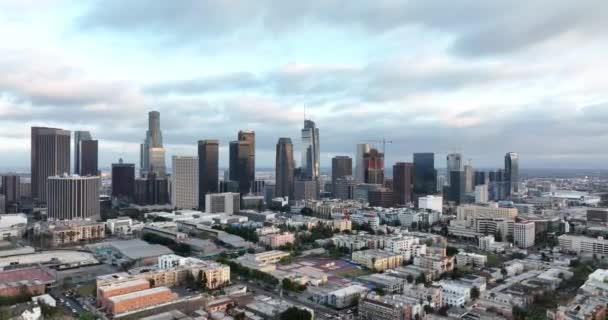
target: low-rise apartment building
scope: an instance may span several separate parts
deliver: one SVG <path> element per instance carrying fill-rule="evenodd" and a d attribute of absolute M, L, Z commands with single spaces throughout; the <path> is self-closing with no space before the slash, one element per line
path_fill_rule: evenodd
<path fill-rule="evenodd" d="M 352 252 L 352 260 L 357 263 L 362 265 L 372 270 L 379 271 L 384 271 L 388 269 L 392 269 L 398 267 L 402 265 L 403 260 L 402 255 L 380 250 L 374 249 L 358 251 Z"/>
<path fill-rule="evenodd" d="M 259 237 L 259 243 L 263 245 L 268 246 L 274 249 L 284 246 L 291 243 L 292 245 L 295 240 L 295 237 L 293 233 L 287 232 L 282 233 L 270 234 L 263 236 Z"/>
<path fill-rule="evenodd" d="M 92 221 L 80 220 L 67 220 L 65 221 L 61 221 L 41 223 L 35 227 L 35 233 L 39 235 L 47 235 L 51 237 L 51 246 L 59 246 L 76 244 L 104 239 L 106 235 L 105 230 L 105 223 Z"/>

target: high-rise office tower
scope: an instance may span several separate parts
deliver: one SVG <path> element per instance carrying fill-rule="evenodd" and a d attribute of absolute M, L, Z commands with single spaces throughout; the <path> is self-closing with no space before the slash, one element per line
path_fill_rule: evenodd
<path fill-rule="evenodd" d="M 254 194 L 259 195 L 263 193 L 264 191 L 265 186 L 266 182 L 265 180 L 254 180 L 252 184 L 251 191 Z"/>
<path fill-rule="evenodd" d="M 489 185 L 488 185 L 490 200 L 496 201 L 505 200 L 506 198 L 507 184 L 505 174 L 502 169 L 499 169 L 495 171 L 491 171 L 488 173 L 489 181 Z"/>
<path fill-rule="evenodd" d="M 70 131 L 55 128 L 37 127 L 31 127 L 31 187 L 32 197 L 42 202 L 46 202 L 47 198 L 47 183 L 48 177 L 62 174 L 66 174 L 70 172 Z"/>
<path fill-rule="evenodd" d="M 333 197 L 337 199 L 347 200 L 350 199 L 354 199 L 355 186 L 357 186 L 357 182 L 352 176 L 345 177 L 336 179 L 334 187 L 334 192 Z"/>
<path fill-rule="evenodd" d="M 279 138 L 276 147 L 275 176 L 276 179 L 274 197 L 288 197 L 291 201 L 294 196 L 294 174 L 293 176 L 294 166 L 293 145 L 290 138 Z"/>
<path fill-rule="evenodd" d="M 202 140 L 198 142 L 198 150 L 199 166 L 198 170 L 199 176 L 199 204 L 200 208 L 204 208 L 205 196 L 208 193 L 217 193 L 219 190 L 219 140 Z"/>
<path fill-rule="evenodd" d="M 173 207 L 180 209 L 193 209 L 199 207 L 199 161 L 198 157 L 188 156 L 173 156 L 172 159 L 171 192 L 171 203 Z"/>
<path fill-rule="evenodd" d="M 474 170 L 472 164 L 469 162 L 468 164 L 464 166 L 465 184 L 465 191 L 466 193 L 470 193 L 474 192 L 475 181 L 474 180 Z"/>
<path fill-rule="evenodd" d="M 158 147 L 163 147 L 163 141 L 161 129 L 160 124 L 160 113 L 157 111 L 150 111 L 148 120 L 149 126 L 148 125 L 149 131 L 149 144 L 151 148 Z"/>
<path fill-rule="evenodd" d="M 376 148 L 372 148 L 369 152 L 364 155 L 365 183 L 372 184 L 378 184 L 383 185 L 384 181 L 384 154 L 379 152 Z"/>
<path fill-rule="evenodd" d="M 482 185 L 487 185 L 488 183 L 487 175 L 485 171 L 475 171 L 474 174 L 474 184 L 475 186 Z"/>
<path fill-rule="evenodd" d="M 451 179 L 450 172 L 455 171 L 464 171 L 464 165 L 462 157 L 463 156 L 459 153 L 452 153 L 447 155 L 446 159 L 447 163 L 447 184 L 450 185 L 451 181 Z"/>
<path fill-rule="evenodd" d="M 82 175 L 81 172 L 81 142 L 84 141 L 93 140 L 89 131 L 75 131 L 74 134 L 74 173 L 77 174 Z"/>
<path fill-rule="evenodd" d="M 238 189 L 240 194 L 246 194 L 251 191 L 251 187 L 255 177 L 255 168 L 253 167 L 254 163 L 250 157 L 252 148 L 253 148 L 252 142 L 248 141 L 231 141 L 229 149 L 229 162 L 230 170 L 229 172 L 230 180 L 238 183 Z"/>
<path fill-rule="evenodd" d="M 319 130 L 312 120 L 304 120 L 304 127 L 301 132 L 302 136 L 302 151 L 301 174 L 301 180 L 311 180 L 318 181 L 320 173 L 320 153 L 319 134 Z"/>
<path fill-rule="evenodd" d="M 140 205 L 149 205 L 166 204 L 170 202 L 169 191 L 169 185 L 167 177 L 157 177 L 156 173 L 152 171 L 147 173 L 146 177 L 142 178 L 135 178 L 135 186 L 134 201 Z"/>
<path fill-rule="evenodd" d="M 10 213 L 17 212 L 18 204 L 21 198 L 20 177 L 15 174 L 11 175 L 3 175 L 1 179 L 2 181 L 2 194 L 5 198 L 5 211 Z"/>
<path fill-rule="evenodd" d="M 365 181 L 365 169 L 364 160 L 365 154 L 370 152 L 371 148 L 370 144 L 357 144 L 357 148 L 355 166 L 355 180 L 360 183 L 364 183 Z"/>
<path fill-rule="evenodd" d="M 334 190 L 337 179 L 352 176 L 353 172 L 352 171 L 352 158 L 347 156 L 336 156 L 332 158 L 332 194 L 335 194 L 335 190 Z"/>
<path fill-rule="evenodd" d="M 413 153 L 414 167 L 414 192 L 416 196 L 421 196 L 435 194 L 437 187 L 437 173 L 434 166 L 434 153 Z"/>
<path fill-rule="evenodd" d="M 98 162 L 98 140 L 84 140 L 80 142 L 80 156 L 79 163 L 80 161 L 79 170 L 80 170 L 79 174 L 83 176 L 92 176 L 99 175 Z"/>
<path fill-rule="evenodd" d="M 395 195 L 394 199 L 397 205 L 405 205 L 413 201 L 413 181 L 414 167 L 413 163 L 397 162 L 393 167 L 393 191 Z"/>
<path fill-rule="evenodd" d="M 506 192 L 508 197 L 515 193 L 519 192 L 519 158 L 518 153 L 510 152 L 505 155 L 505 178 L 507 184 L 507 188 Z"/>
<path fill-rule="evenodd" d="M 459 205 L 464 202 L 465 198 L 465 190 L 466 186 L 465 177 L 465 171 L 451 171 L 449 174 L 451 183 L 448 190 L 448 201 L 452 201 L 456 204 Z"/>
<path fill-rule="evenodd" d="M 294 183 L 294 200 L 298 201 L 301 200 L 312 200 L 317 199 L 318 195 L 318 185 L 316 181 L 312 180 L 306 180 L 296 179 Z"/>
<path fill-rule="evenodd" d="M 205 209 L 205 213 L 219 213 L 234 214 L 238 214 L 240 210 L 240 194 L 227 192 L 227 193 L 206 194 Z"/>
<path fill-rule="evenodd" d="M 488 185 L 484 184 L 480 184 L 482 185 L 476 185 L 475 188 L 475 202 L 478 203 L 487 203 L 489 199 L 488 189 Z"/>
<path fill-rule="evenodd" d="M 242 130 L 238 132 L 238 141 L 248 142 L 249 144 L 247 159 L 246 165 L 244 169 L 244 173 L 247 180 L 248 187 L 248 192 L 253 192 L 253 184 L 255 180 L 255 149 L 256 145 L 255 140 L 255 132 L 251 130 Z"/>
<path fill-rule="evenodd" d="M 443 193 L 445 187 L 447 183 L 447 179 L 445 174 L 444 176 L 443 174 L 441 175 L 437 175 L 436 182 L 436 192 L 439 193 Z"/>
<path fill-rule="evenodd" d="M 100 181 L 98 176 L 91 176 L 87 177 L 63 175 L 61 176 L 48 177 L 48 217 L 55 219 L 66 220 L 91 218 L 100 215 L 100 208 L 99 191 Z"/>
<path fill-rule="evenodd" d="M 124 198 L 128 201 L 132 200 L 134 196 L 135 188 L 135 164 L 129 163 L 123 163 L 123 159 L 119 159 L 120 162 L 112 164 L 112 196 L 115 197 Z"/>
<path fill-rule="evenodd" d="M 161 178 L 165 176 L 166 171 L 165 160 L 165 152 L 163 145 L 162 133 L 160 127 L 160 113 L 157 111 L 151 111 L 148 115 L 148 128 L 144 142 L 140 147 L 140 165 L 141 175 L 144 176 L 149 172 L 155 172 L 156 176 Z"/>
<path fill-rule="evenodd" d="M 368 192 L 368 202 L 371 207 L 378 207 L 389 208 L 394 207 L 396 203 L 395 198 L 395 193 L 387 188 L 381 188 L 377 190 L 373 190 Z"/>
<path fill-rule="evenodd" d="M 166 170 L 165 157 L 166 159 L 165 149 L 161 147 L 162 148 L 149 148 L 149 168 L 148 173 L 153 172 L 159 177 L 162 178 L 166 176 Z"/>

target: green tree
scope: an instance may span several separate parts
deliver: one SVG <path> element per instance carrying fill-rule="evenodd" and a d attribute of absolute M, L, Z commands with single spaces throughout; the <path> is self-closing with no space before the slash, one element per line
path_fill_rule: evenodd
<path fill-rule="evenodd" d="M 459 253 L 459 250 L 456 248 L 451 246 L 447 246 L 446 248 L 446 252 L 447 256 L 451 257 L 454 256 Z"/>
<path fill-rule="evenodd" d="M 280 315 L 279 319 L 282 320 L 312 320 L 312 315 L 309 311 L 295 307 L 290 307 L 282 313 Z"/>
<path fill-rule="evenodd" d="M 416 279 L 416 284 L 422 284 L 426 285 L 428 281 L 427 280 L 424 274 L 420 274 Z"/>
<path fill-rule="evenodd" d="M 204 289 L 208 288 L 207 284 L 208 280 L 206 274 L 203 270 L 199 270 L 199 274 L 198 279 L 199 287 L 203 288 Z"/>
<path fill-rule="evenodd" d="M 508 270 L 507 272 L 506 268 L 502 267 L 504 268 L 501 268 L 501 275 L 504 277 L 502 278 L 506 278 L 508 274 Z"/>
<path fill-rule="evenodd" d="M 503 239 L 502 234 L 500 230 L 497 230 L 496 234 L 495 235 L 495 241 L 500 242 L 502 242 Z"/>
<path fill-rule="evenodd" d="M 414 282 L 414 277 L 410 274 L 408 274 L 406 278 L 407 282 L 410 283 L 410 284 Z"/>
<path fill-rule="evenodd" d="M 307 216 L 312 216 L 313 214 L 313 210 L 311 208 L 305 207 L 300 210 L 300 212 L 301 214 Z"/>
<path fill-rule="evenodd" d="M 480 295 L 480 291 L 477 287 L 473 287 L 470 292 L 471 299 L 474 300 L 478 299 Z"/>
<path fill-rule="evenodd" d="M 95 320 L 96 318 L 92 313 L 88 312 L 81 313 L 78 319 L 81 320 Z"/>

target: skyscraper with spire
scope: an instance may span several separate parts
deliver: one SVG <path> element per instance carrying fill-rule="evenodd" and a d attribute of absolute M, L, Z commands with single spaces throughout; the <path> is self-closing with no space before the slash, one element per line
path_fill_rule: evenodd
<path fill-rule="evenodd" d="M 140 147 L 140 165 L 141 175 L 144 176 L 149 172 L 153 172 L 157 174 L 157 177 L 164 177 L 166 172 L 165 157 L 165 150 L 163 147 L 162 133 L 160 127 L 160 113 L 157 111 L 150 111 L 148 115 L 148 128 L 144 142 Z"/>
<path fill-rule="evenodd" d="M 302 180 L 318 180 L 320 173 L 320 159 L 319 130 L 312 120 L 304 120 L 304 127 L 302 130 L 302 149 L 301 176 Z"/>

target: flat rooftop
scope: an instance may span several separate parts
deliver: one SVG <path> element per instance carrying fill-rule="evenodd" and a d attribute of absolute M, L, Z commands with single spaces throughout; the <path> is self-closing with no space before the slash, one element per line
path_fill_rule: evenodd
<path fill-rule="evenodd" d="M 59 250 L 55 250 L 53 251 L 46 251 L 37 253 L 18 255 L 0 258 L 0 268 L 14 264 L 30 264 L 47 263 L 52 261 L 56 261 L 60 264 L 95 264 L 99 262 L 91 253 L 79 251 Z"/>
<path fill-rule="evenodd" d="M 115 297 L 110 297 L 109 300 L 114 303 L 121 302 L 121 301 L 133 299 L 138 297 L 151 295 L 160 293 L 165 292 L 171 292 L 170 288 L 164 287 L 156 287 L 154 288 L 148 289 L 134 292 L 122 295 L 114 296 Z"/>
<path fill-rule="evenodd" d="M 143 279 L 133 279 L 135 280 L 130 280 L 122 282 L 107 284 L 109 285 L 104 285 L 99 288 L 99 290 L 105 291 L 118 289 L 131 287 L 134 286 L 143 284 L 147 284 L 149 283 L 147 280 Z"/>
<path fill-rule="evenodd" d="M 43 268 L 39 267 L 35 267 L 31 268 L 28 268 L 0 271 L 0 283 L 1 285 L 24 281 L 30 282 L 39 281 L 43 283 L 49 283 L 54 281 L 55 279 L 54 275 L 47 270 Z"/>
<path fill-rule="evenodd" d="M 148 257 L 153 257 L 162 255 L 173 254 L 173 251 L 166 247 L 162 245 L 154 244 L 150 244 L 142 240 L 136 239 L 131 240 L 126 240 L 114 241 L 107 243 L 110 245 L 123 254 L 123 255 L 132 260 L 135 260 Z"/>

